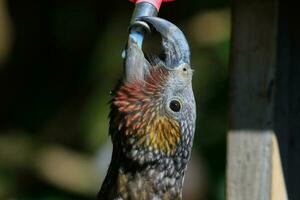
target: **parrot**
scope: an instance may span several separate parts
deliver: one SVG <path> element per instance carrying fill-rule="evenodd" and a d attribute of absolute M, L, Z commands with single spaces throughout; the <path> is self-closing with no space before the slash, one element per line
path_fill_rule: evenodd
<path fill-rule="evenodd" d="M 124 63 L 124 71 L 120 82 L 114 91 L 110 104 L 111 110 L 109 116 L 109 132 L 113 145 L 111 161 L 107 173 L 97 197 L 98 200 L 182 200 L 182 191 L 185 173 L 190 158 L 195 130 L 196 108 L 192 85 L 192 78 L 193 70 L 190 63 L 190 48 L 182 31 L 174 24 L 162 18 L 146 16 L 140 19 L 160 34 L 162 41 L 162 50 L 165 57 L 155 56 L 149 57 L 145 56 L 142 49 L 138 47 L 135 41 L 130 36 L 127 43 L 126 56 Z"/>

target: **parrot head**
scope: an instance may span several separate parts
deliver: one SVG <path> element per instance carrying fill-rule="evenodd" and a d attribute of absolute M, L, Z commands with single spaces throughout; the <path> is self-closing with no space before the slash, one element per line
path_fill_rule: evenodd
<path fill-rule="evenodd" d="M 162 36 L 162 48 L 164 52 L 164 60 L 157 57 L 150 59 L 146 59 L 143 52 L 132 38 L 129 37 L 124 64 L 124 75 L 120 84 L 114 93 L 114 96 L 111 102 L 110 125 L 110 132 L 113 144 L 113 153 L 109 173 L 117 169 L 118 188 L 115 194 L 118 194 L 121 199 L 152 199 L 155 195 L 167 197 L 162 199 L 177 199 L 181 194 L 182 185 L 184 174 L 190 155 L 194 136 L 196 113 L 195 102 L 192 87 L 192 77 L 193 71 L 190 64 L 190 52 L 188 44 L 183 33 L 173 24 L 163 19 L 156 17 L 144 17 L 140 19 L 154 28 Z M 141 198 L 140 194 L 147 194 L 149 198 Z"/>

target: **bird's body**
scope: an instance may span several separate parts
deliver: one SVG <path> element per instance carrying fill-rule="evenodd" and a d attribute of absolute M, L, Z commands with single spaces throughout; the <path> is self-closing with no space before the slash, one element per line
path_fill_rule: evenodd
<path fill-rule="evenodd" d="M 158 59 L 154 59 L 149 63 L 144 57 L 142 53 L 132 41 L 129 41 L 128 54 L 138 56 L 125 64 L 125 76 L 121 83 L 117 88 L 114 96 L 111 102 L 110 125 L 110 134 L 112 138 L 113 146 L 112 160 L 108 170 L 108 172 L 98 196 L 98 200 L 172 200 L 181 199 L 184 175 L 191 151 L 195 126 L 195 103 L 191 84 L 192 76 L 192 70 L 189 65 L 189 62 L 174 63 L 178 66 L 169 66 L 171 62 L 164 62 Z M 154 26 L 161 21 L 152 21 L 150 17 L 147 22 Z M 159 27 L 155 28 L 160 31 Z"/>

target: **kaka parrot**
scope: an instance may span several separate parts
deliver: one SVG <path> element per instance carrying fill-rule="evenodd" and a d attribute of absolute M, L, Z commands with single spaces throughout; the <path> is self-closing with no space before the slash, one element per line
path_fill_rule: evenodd
<path fill-rule="evenodd" d="M 148 24 L 162 36 L 162 47 L 165 57 L 164 59 L 156 58 L 146 59 L 143 52 L 129 36 L 126 52 L 126 58 L 124 62 L 124 74 L 120 83 L 114 92 L 111 102 L 110 123 L 109 132 L 113 145 L 113 151 L 110 165 L 106 176 L 98 195 L 98 200 L 173 200 L 182 199 L 182 191 L 184 176 L 190 156 L 192 147 L 195 127 L 196 113 L 195 102 L 192 87 L 192 77 L 193 71 L 190 65 L 190 52 L 188 44 L 184 35 L 178 27 L 166 20 L 156 17 L 142 17 L 140 20 Z"/>

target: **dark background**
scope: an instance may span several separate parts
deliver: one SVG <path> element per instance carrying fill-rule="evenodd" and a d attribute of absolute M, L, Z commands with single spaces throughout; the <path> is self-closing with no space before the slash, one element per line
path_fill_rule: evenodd
<path fill-rule="evenodd" d="M 111 1 L 111 5 L 100 0 L 44 0 L 40 1 L 0 0 L 0 199 L 94 199 L 110 160 L 111 146 L 107 132 L 108 128 L 108 109 L 109 93 L 116 83 L 122 72 L 122 63 L 121 54 L 128 36 L 127 29 L 134 6 L 126 0 Z M 192 64 L 195 71 L 193 83 L 197 104 L 197 126 L 192 160 L 186 178 L 184 195 L 187 200 L 224 200 L 225 162 L 226 149 L 225 136 L 227 123 L 228 85 L 228 61 L 230 26 L 230 5 L 228 0 L 212 0 L 208 1 L 190 0 L 178 0 L 174 3 L 163 4 L 160 15 L 178 25 L 186 35 L 191 47 L 192 55 Z"/>

